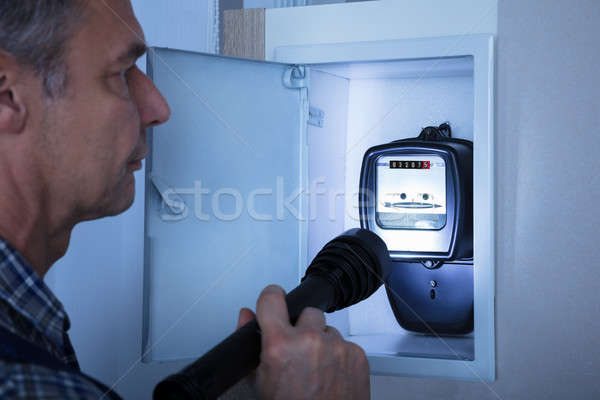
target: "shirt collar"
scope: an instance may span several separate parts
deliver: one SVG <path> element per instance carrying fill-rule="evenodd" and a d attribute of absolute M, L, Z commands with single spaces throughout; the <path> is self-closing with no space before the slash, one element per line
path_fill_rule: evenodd
<path fill-rule="evenodd" d="M 38 275 L 30 264 L 4 239 L 0 238 L 0 297 L 6 301 L 29 321 L 41 332 L 56 344 L 62 348 L 64 334 L 70 327 L 70 322 L 62 304 Z"/>

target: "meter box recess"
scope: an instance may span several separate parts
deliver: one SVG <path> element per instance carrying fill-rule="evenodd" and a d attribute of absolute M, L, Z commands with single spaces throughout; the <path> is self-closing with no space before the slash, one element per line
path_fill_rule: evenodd
<path fill-rule="evenodd" d="M 366 351 L 372 374 L 494 380 L 493 113 L 494 63 L 493 37 L 486 35 L 279 47 L 272 63 L 153 47 L 148 56 L 148 73 L 171 106 L 172 116 L 166 124 L 152 128 L 148 136 L 149 154 L 146 161 L 144 303 L 143 349 L 145 362 L 198 358 L 232 331 L 240 307 L 252 307 L 263 287 L 274 282 L 289 290 L 297 286 L 311 260 L 325 243 L 349 228 L 361 227 L 360 187 L 364 153 L 402 144 L 397 151 L 367 158 L 371 188 L 378 201 L 364 211 L 364 223 L 383 238 L 396 261 L 404 266 L 398 298 L 390 298 L 384 287 L 368 299 L 349 308 L 327 315 L 328 323 Z M 454 143 L 428 142 L 426 149 L 414 140 L 422 128 L 450 121 Z M 453 301 L 466 303 L 461 324 L 467 328 L 454 330 L 436 317 Z M 460 145 L 472 142 L 471 170 Z M 406 188 L 385 190 L 399 176 L 403 176 Z M 402 301 L 413 290 L 420 299 L 402 308 Z M 462 184 L 472 179 L 471 194 Z M 433 330 L 422 329 L 424 319 Z M 455 279 L 465 289 L 459 291 Z"/>
<path fill-rule="evenodd" d="M 447 122 L 438 126 L 425 127 L 417 138 L 398 140 L 368 149 L 363 159 L 360 183 L 360 205 L 361 227 L 375 232 L 386 242 L 392 261 L 392 268 L 385 285 L 388 298 L 395 317 L 401 327 L 409 331 L 432 335 L 469 334 L 473 328 L 473 209 L 472 205 L 473 147 L 469 140 L 451 138 L 452 128 Z M 457 267 L 448 263 L 460 260 L 464 265 Z"/>

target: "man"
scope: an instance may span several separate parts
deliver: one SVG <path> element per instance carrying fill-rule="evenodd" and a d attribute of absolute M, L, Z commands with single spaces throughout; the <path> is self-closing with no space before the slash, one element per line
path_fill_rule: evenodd
<path fill-rule="evenodd" d="M 67 250 L 72 229 L 78 222 L 120 214 L 134 201 L 134 171 L 139 169 L 146 154 L 145 129 L 168 121 L 170 109 L 151 81 L 134 64 L 145 51 L 143 34 L 128 0 L 0 0 L 0 339 L 0 397 L 97 398 L 103 395 L 117 397 L 101 384 L 81 373 L 67 334 L 70 323 L 62 305 L 43 282 L 45 273 Z M 356 399 L 369 397 L 368 365 L 364 353 L 358 346 L 344 341 L 336 330 L 326 326 L 323 312 L 306 308 L 295 327 L 290 325 L 282 288 L 270 286 L 264 289 L 257 302 L 257 318 L 263 333 L 261 363 L 255 376 L 258 396 L 265 399 Z M 240 311 L 238 327 L 255 316 L 249 309 Z"/>

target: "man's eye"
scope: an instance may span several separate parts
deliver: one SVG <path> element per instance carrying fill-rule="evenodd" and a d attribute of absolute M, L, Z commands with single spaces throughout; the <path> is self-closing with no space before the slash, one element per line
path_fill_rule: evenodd
<path fill-rule="evenodd" d="M 125 82 L 127 82 L 128 76 L 127 77 L 129 70 L 130 72 L 130 68 L 128 68 L 128 69 L 120 71 L 119 70 L 118 76 Z"/>
<path fill-rule="evenodd" d="M 129 69 L 122 70 L 112 74 L 110 81 L 109 79 L 111 89 L 116 92 L 122 96 L 127 96 L 129 92 L 129 73 L 132 68 L 127 68 Z"/>

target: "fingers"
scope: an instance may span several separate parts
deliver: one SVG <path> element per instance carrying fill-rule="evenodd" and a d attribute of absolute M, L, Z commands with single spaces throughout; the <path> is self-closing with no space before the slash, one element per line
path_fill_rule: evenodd
<path fill-rule="evenodd" d="M 324 332 L 325 329 L 326 320 L 324 313 L 320 310 L 316 308 L 310 307 L 306 307 L 301 313 L 297 321 L 295 326 L 299 328 L 314 328 Z"/>
<path fill-rule="evenodd" d="M 255 315 L 250 309 L 246 308 L 242 308 L 239 313 L 237 325 L 237 329 L 241 328 L 243 326 L 255 318 Z"/>
<path fill-rule="evenodd" d="M 326 324 L 326 318 L 324 314 L 321 310 L 315 308 L 309 307 L 304 309 L 299 317 L 295 326 L 301 329 L 311 328 L 319 331 L 323 331 L 326 338 L 330 339 L 339 340 L 343 340 L 343 337 L 339 331 L 335 328 Z"/>
<path fill-rule="evenodd" d="M 316 308 L 305 308 L 301 313 L 295 325 L 291 326 L 283 288 L 276 286 L 269 286 L 263 290 L 257 302 L 256 317 L 262 332 L 262 344 L 260 360 L 256 378 L 257 390 L 260 398 L 279 399 L 292 399 L 305 398 L 326 399 L 369 399 L 369 366 L 364 351 L 354 343 L 345 341 L 338 330 L 327 325 L 324 313 Z"/>
<path fill-rule="evenodd" d="M 346 342 L 347 346 L 349 347 L 349 351 L 352 357 L 354 365 L 359 374 L 367 374 L 368 375 L 370 368 L 367 356 L 363 348 L 356 344 L 352 342 Z"/>
<path fill-rule="evenodd" d="M 330 337 L 330 338 L 343 340 L 343 337 L 339 331 L 335 328 L 331 326 L 327 325 L 325 327 L 325 332 L 326 336 Z"/>
<path fill-rule="evenodd" d="M 285 300 L 285 291 L 279 286 L 275 285 L 271 285 L 263 289 L 257 301 L 256 314 L 257 321 L 261 329 L 262 333 L 263 339 L 270 336 L 284 334 L 291 329 L 287 307 Z"/>

